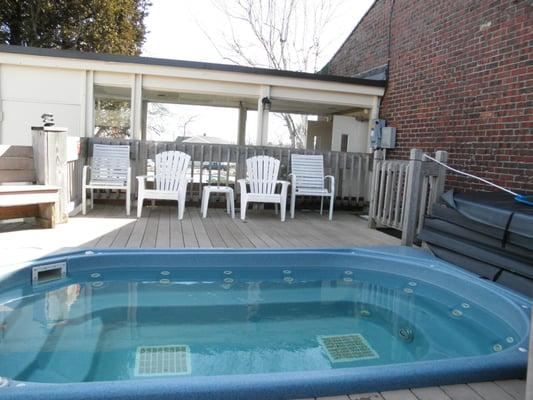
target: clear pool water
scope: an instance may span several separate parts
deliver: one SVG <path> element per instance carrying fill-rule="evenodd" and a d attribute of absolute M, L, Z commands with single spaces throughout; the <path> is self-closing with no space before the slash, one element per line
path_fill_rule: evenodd
<path fill-rule="evenodd" d="M 16 276 L 0 295 L 0 375 L 18 381 L 54 383 L 151 379 L 158 376 L 179 379 L 197 376 L 323 371 L 495 355 L 508 352 L 518 355 L 526 351 L 528 303 L 505 298 L 459 275 L 445 274 L 438 265 L 427 265 L 422 271 L 413 260 L 360 256 L 348 252 L 332 253 L 211 253 L 204 254 L 160 255 L 156 262 L 139 255 L 76 256 L 69 259 L 68 279 L 32 286 L 27 275 Z"/>

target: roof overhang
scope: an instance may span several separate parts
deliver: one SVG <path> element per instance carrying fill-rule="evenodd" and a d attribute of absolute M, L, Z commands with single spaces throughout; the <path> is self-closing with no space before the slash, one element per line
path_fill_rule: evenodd
<path fill-rule="evenodd" d="M 371 79 L 355 78 L 239 66 L 157 58 L 89 53 L 75 51 L 3 45 L 0 48 L 0 64 L 10 64 L 49 68 L 56 68 L 92 71 L 95 88 L 95 97 L 99 94 L 122 97 L 127 96 L 132 83 L 132 76 L 142 76 L 143 99 L 156 102 L 233 107 L 242 106 L 249 109 L 256 109 L 258 99 L 264 92 L 263 88 L 268 87 L 272 104 L 272 111 L 278 111 L 311 114 L 328 114 L 348 112 L 349 110 L 372 107 L 376 96 L 382 96 L 386 82 Z"/>

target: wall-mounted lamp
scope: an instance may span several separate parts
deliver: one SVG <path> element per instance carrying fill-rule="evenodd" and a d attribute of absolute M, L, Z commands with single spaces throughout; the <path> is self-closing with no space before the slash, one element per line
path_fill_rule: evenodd
<path fill-rule="evenodd" d="M 43 122 L 43 126 L 47 127 L 54 126 L 54 119 L 53 114 L 49 113 L 45 113 L 41 115 L 41 118 Z"/>
<path fill-rule="evenodd" d="M 271 109 L 272 103 L 269 97 L 263 97 L 262 99 L 263 109 L 267 111 L 270 111 Z"/>

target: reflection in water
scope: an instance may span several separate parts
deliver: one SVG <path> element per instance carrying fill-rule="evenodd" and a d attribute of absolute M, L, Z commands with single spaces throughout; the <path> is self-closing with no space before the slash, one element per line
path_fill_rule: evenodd
<path fill-rule="evenodd" d="M 8 303 L 0 308 L 0 328 L 5 332 L 0 342 L 0 374 L 25 380 L 45 382 L 66 382 L 135 379 L 134 368 L 137 348 L 149 346 L 186 346 L 190 349 L 191 375 L 214 375 L 318 370 L 411 362 L 491 353 L 495 343 L 502 343 L 502 351 L 512 345 L 501 338 L 516 337 L 516 333 L 495 316 L 469 302 L 469 308 L 460 307 L 466 300 L 450 292 L 384 274 L 339 274 L 336 279 L 304 279 L 301 271 L 286 274 L 281 268 L 275 278 L 241 279 L 243 270 L 225 274 L 220 271 L 202 279 L 172 270 L 170 284 L 161 284 L 159 272 L 153 279 L 107 280 L 99 287 L 93 287 L 94 281 L 71 284 L 44 292 L 42 288 L 27 288 L 33 294 L 24 297 L 20 304 Z M 335 362 L 327 357 L 318 337 L 336 337 L 358 336 L 378 354 L 379 358 Z M 450 311 L 458 306 L 464 312 L 461 318 L 454 318 Z M 231 275 L 232 281 L 226 288 L 224 281 Z M 284 278 L 289 275 L 294 279 L 290 284 Z"/>
<path fill-rule="evenodd" d="M 80 284 L 72 284 L 61 288 L 45 292 L 41 310 L 41 305 L 37 303 L 34 309 L 34 314 L 35 320 L 41 322 L 46 328 L 51 329 L 58 325 L 64 325 L 68 323 L 71 308 L 78 298 L 80 294 L 81 286 Z"/>
<path fill-rule="evenodd" d="M 0 338 L 3 338 L 8 325 L 6 320 L 7 320 L 8 315 L 14 311 L 11 307 L 1 304 L 0 305 Z"/>

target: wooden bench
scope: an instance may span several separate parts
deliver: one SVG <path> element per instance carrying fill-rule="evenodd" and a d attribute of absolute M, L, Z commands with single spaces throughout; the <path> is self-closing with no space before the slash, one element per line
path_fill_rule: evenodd
<path fill-rule="evenodd" d="M 33 150 L 31 146 L 22 146 L 0 145 L 0 219 L 7 219 L 35 217 L 41 226 L 47 228 L 53 228 L 57 219 L 56 215 L 59 198 L 59 187 L 33 184 L 36 180 L 33 156 Z"/>
<path fill-rule="evenodd" d="M 6 219 L 35 217 L 40 226 L 44 228 L 54 228 L 56 219 L 55 215 L 56 205 L 59 199 L 59 187 L 40 185 L 0 185 L 0 219 Z"/>

